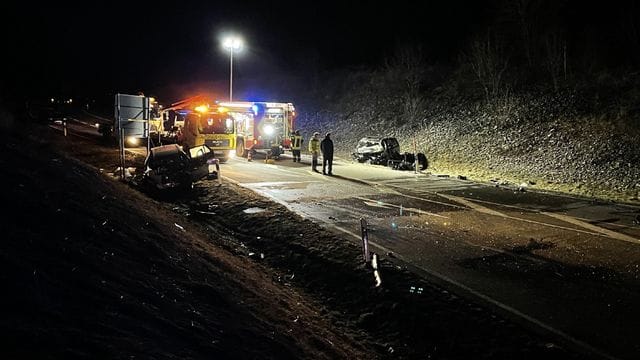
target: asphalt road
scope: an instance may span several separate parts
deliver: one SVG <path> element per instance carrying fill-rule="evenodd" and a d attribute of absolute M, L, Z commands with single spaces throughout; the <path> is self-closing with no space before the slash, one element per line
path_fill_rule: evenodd
<path fill-rule="evenodd" d="M 288 156 L 270 164 L 260 159 L 232 159 L 220 169 L 223 178 L 266 196 L 344 236 L 347 240 L 361 243 L 360 219 L 364 217 L 368 223 L 372 251 L 477 301 L 494 307 L 503 313 L 540 331 L 554 334 L 565 344 L 609 358 L 637 359 L 640 355 L 640 344 L 636 339 L 640 329 L 640 312 L 635 305 L 640 303 L 640 208 L 573 197 L 491 184 L 483 184 L 431 174 L 397 171 L 378 166 L 339 161 L 334 164 L 334 177 L 311 172 L 310 158 L 303 156 L 303 163 L 294 163 Z"/>
<path fill-rule="evenodd" d="M 284 205 L 302 216 L 320 223 L 346 240 L 361 244 L 360 219 L 367 220 L 371 250 L 461 295 L 490 306 L 507 316 L 541 332 L 553 334 L 565 345 L 606 358 L 640 359 L 640 343 L 635 339 L 640 331 L 640 264 L 640 208 L 632 206 L 539 191 L 529 188 L 524 191 L 508 186 L 478 183 L 433 174 L 391 170 L 384 167 L 337 160 L 334 164 L 334 177 L 311 172 L 310 157 L 303 155 L 303 163 L 294 163 L 288 155 L 271 164 L 259 158 L 249 163 L 246 159 L 232 159 L 220 167 L 223 180 L 239 184 Z M 70 122 L 69 129 L 79 136 L 97 136 L 96 127 Z M 127 150 L 145 156 L 145 148 Z"/>

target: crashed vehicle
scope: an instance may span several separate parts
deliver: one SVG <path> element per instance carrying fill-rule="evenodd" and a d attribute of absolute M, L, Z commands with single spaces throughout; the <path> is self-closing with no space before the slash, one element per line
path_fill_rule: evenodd
<path fill-rule="evenodd" d="M 164 191 L 168 190 L 191 189 L 194 182 L 206 177 L 213 178 L 217 178 L 218 174 L 217 170 L 214 171 L 217 160 L 213 158 L 214 154 L 208 146 L 204 145 L 195 147 L 188 149 L 188 155 L 178 144 L 171 144 L 162 146 L 151 148 L 145 162 L 145 169 L 139 182 L 141 186 L 149 190 L 156 191 L 160 190 Z"/>
<path fill-rule="evenodd" d="M 352 155 L 353 159 L 361 163 L 369 163 L 377 165 L 382 165 L 390 167 L 396 170 L 413 170 L 415 167 L 416 157 L 420 170 L 425 170 L 428 166 L 428 161 L 424 153 L 415 154 L 406 152 L 400 154 L 400 146 L 398 140 L 393 137 L 382 138 L 376 137 L 365 137 L 359 140 L 356 150 Z"/>

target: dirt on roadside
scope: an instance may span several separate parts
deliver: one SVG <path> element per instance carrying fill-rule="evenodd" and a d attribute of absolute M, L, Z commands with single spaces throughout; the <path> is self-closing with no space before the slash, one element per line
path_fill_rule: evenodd
<path fill-rule="evenodd" d="M 203 180 L 185 195 L 153 199 L 112 177 L 119 161 L 116 148 L 76 138 L 64 138 L 46 127 L 30 139 L 13 138 L 4 144 L 1 170 L 6 186 L 1 198 L 11 210 L 2 225 L 6 238 L 0 251 L 3 283 L 7 284 L 2 325 L 6 354 L 13 357 L 158 358 L 333 358 L 559 359 L 584 358 L 546 336 L 538 335 L 482 306 L 473 303 L 419 277 L 386 258 L 381 261 L 384 284 L 376 288 L 372 272 L 362 263 L 359 247 L 272 202 L 236 185 Z M 142 159 L 131 157 L 126 163 L 139 167 Z M 261 208 L 263 212 L 245 213 L 247 208 Z"/>

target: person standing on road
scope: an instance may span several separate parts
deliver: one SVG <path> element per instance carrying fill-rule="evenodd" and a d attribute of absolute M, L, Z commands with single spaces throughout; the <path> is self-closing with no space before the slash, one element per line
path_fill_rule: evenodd
<path fill-rule="evenodd" d="M 333 153 L 334 151 L 333 142 L 330 137 L 330 133 L 328 132 L 323 140 L 321 141 L 320 146 L 323 156 L 323 174 L 328 175 L 333 175 L 332 172 Z"/>
<path fill-rule="evenodd" d="M 301 148 L 304 140 L 302 136 L 300 135 L 300 131 L 296 130 L 294 134 L 291 138 L 291 145 L 293 157 L 293 161 L 296 162 L 300 162 L 301 160 Z"/>
<path fill-rule="evenodd" d="M 320 149 L 320 142 L 318 138 L 319 134 L 318 132 L 315 132 L 309 143 L 309 152 L 311 153 L 312 157 L 312 171 L 317 172 L 318 172 L 317 168 L 318 162 L 318 157 Z"/>

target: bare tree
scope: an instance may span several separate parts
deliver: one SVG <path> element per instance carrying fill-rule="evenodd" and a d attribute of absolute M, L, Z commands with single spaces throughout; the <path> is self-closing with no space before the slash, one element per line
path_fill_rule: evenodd
<path fill-rule="evenodd" d="M 545 68 L 551 78 L 554 89 L 557 93 L 559 89 L 560 79 L 563 78 L 566 82 L 567 74 L 567 50 L 566 41 L 560 32 L 550 32 L 545 38 L 545 53 L 546 57 L 544 62 Z"/>
<path fill-rule="evenodd" d="M 402 107 L 405 123 L 415 123 L 420 122 L 425 108 L 426 102 L 422 92 L 426 71 L 426 67 L 422 47 L 418 47 L 405 45 L 398 48 L 392 60 L 386 64 L 387 71 L 392 74 L 401 81 L 399 89 L 398 97 Z"/>
<path fill-rule="evenodd" d="M 485 40 L 479 39 L 475 40 L 472 44 L 468 60 L 478 81 L 483 88 L 486 100 L 490 101 L 498 95 L 501 89 L 503 80 L 503 76 L 508 66 L 509 60 L 504 47 L 500 45 L 498 41 L 492 38 L 490 32 L 488 32 Z"/>
<path fill-rule="evenodd" d="M 534 55 L 535 45 L 535 34 L 536 18 L 535 18 L 537 10 L 540 5 L 540 0 L 513 0 L 504 2 L 504 11 L 509 19 L 516 24 L 518 29 L 521 40 L 522 48 L 528 66 L 532 67 L 534 63 L 535 53 Z"/>

